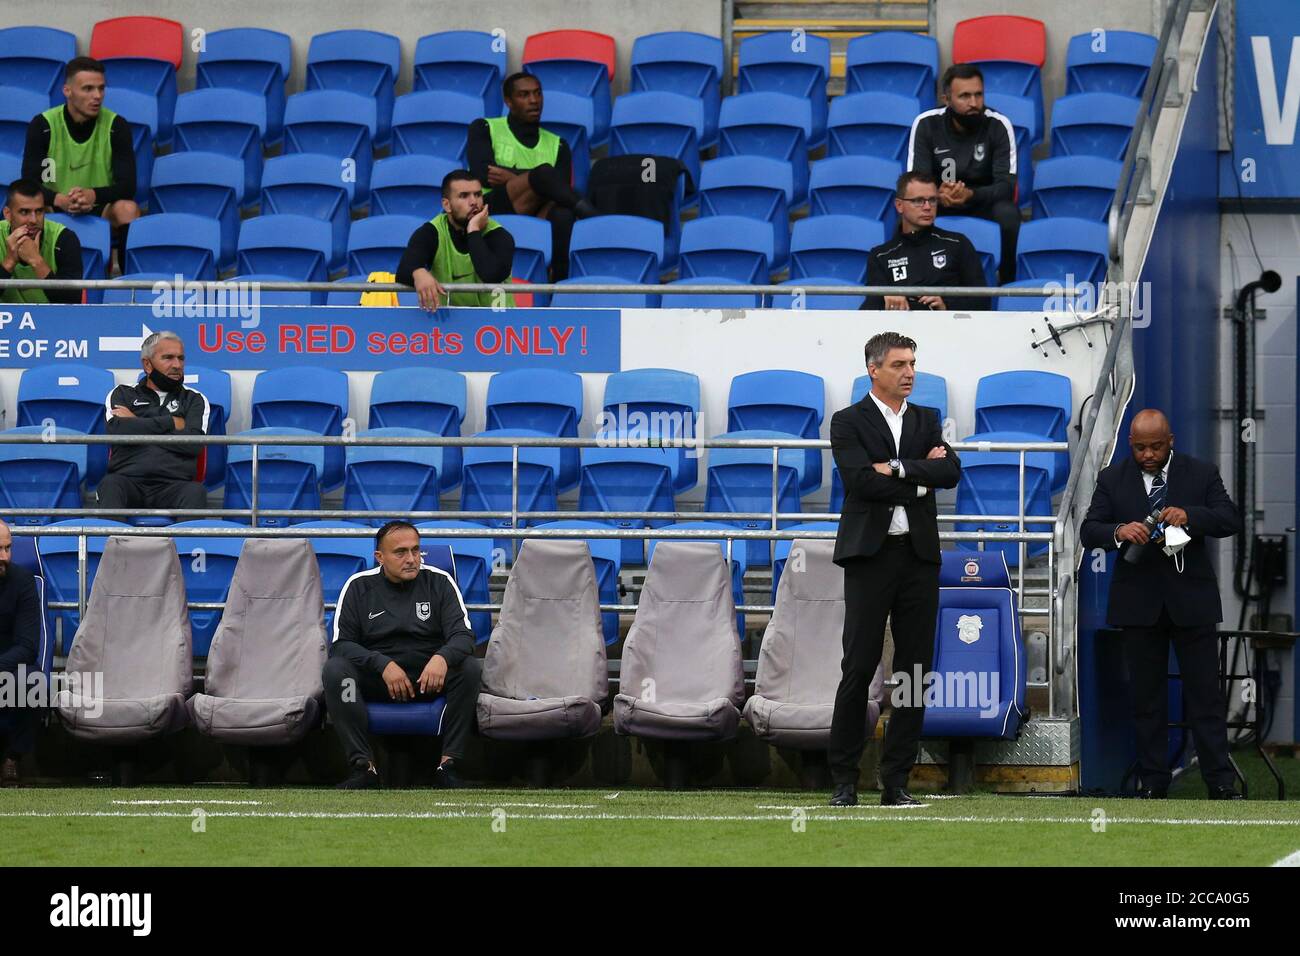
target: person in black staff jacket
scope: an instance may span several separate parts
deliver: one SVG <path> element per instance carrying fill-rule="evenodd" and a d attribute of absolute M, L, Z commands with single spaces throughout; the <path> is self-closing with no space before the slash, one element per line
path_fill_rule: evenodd
<path fill-rule="evenodd" d="M 141 345 L 141 363 L 144 373 L 136 385 L 117 385 L 105 400 L 106 432 L 110 435 L 206 435 L 211 409 L 205 395 L 184 385 L 185 347 L 175 332 L 163 331 L 150 334 Z M 206 489 L 197 479 L 198 459 L 204 446 L 169 443 L 156 445 L 136 444 L 111 446 L 107 472 L 97 488 L 97 507 L 125 511 L 140 509 L 204 509 L 207 505 Z"/>
<path fill-rule="evenodd" d="M 893 237 L 869 251 L 866 279 L 868 285 L 979 287 L 985 285 L 986 279 L 977 252 L 966 236 L 934 226 L 940 185 L 927 173 L 907 172 L 899 176 L 894 203 L 899 215 L 897 231 Z M 989 308 L 987 297 L 929 295 L 913 297 L 899 295 L 865 296 L 861 309 L 907 310 L 912 308 L 963 311 Z"/>
<path fill-rule="evenodd" d="M 334 622 L 333 641 L 323 674 L 327 709 L 351 764 L 352 774 L 338 786 L 342 789 L 371 789 L 381 786 L 368 741 L 365 702 L 427 700 L 445 692 L 446 702 L 442 725 L 442 758 L 435 772 L 435 784 L 443 789 L 463 786 L 454 766 L 461 756 L 473 724 L 482 666 L 474 655 L 475 637 L 456 581 L 440 569 L 422 565 L 418 530 L 405 521 L 391 521 L 377 531 L 375 556 L 378 567 L 352 575 L 340 591 Z"/>
<path fill-rule="evenodd" d="M 831 806 L 851 806 L 857 803 L 856 787 L 865 739 L 869 687 L 881 657 L 886 617 L 891 619 L 895 671 L 911 674 L 916 666 L 924 673 L 931 671 L 939 593 L 940 551 L 934 488 L 955 488 L 960 478 L 960 459 L 943 440 L 937 409 L 908 404 L 915 379 L 915 340 L 896 332 L 882 332 L 866 342 L 865 355 L 873 389 L 856 404 L 835 413 L 830 426 L 831 447 L 845 490 L 833 560 L 844 568 L 845 615 L 841 680 L 836 694 L 828 756 L 834 787 Z M 894 708 L 886 733 L 880 767 L 883 805 L 916 805 L 906 786 L 916 755 L 925 707 L 907 702 Z"/>
<path fill-rule="evenodd" d="M 979 68 L 971 64 L 955 64 L 945 72 L 942 83 L 947 107 L 922 112 L 913 123 L 908 146 L 907 169 L 934 175 L 941 181 L 940 203 L 943 216 L 972 216 L 996 221 L 1001 231 L 1000 281 L 1004 284 L 1016 278 L 1016 247 L 1021 218 L 1016 197 L 1018 159 L 1013 126 L 1007 117 L 985 107 L 983 77 Z"/>
<path fill-rule="evenodd" d="M 1242 520 L 1214 465 L 1173 451 L 1174 437 L 1164 413 L 1150 408 L 1134 415 L 1128 436 L 1132 455 L 1102 470 L 1079 536 L 1086 548 L 1122 549 L 1121 559 L 1115 562 L 1108 601 L 1107 624 L 1121 629 L 1132 687 L 1141 797 L 1165 798 L 1171 777 L 1168 765 L 1167 690 L 1169 645 L 1172 641 L 1182 679 L 1184 705 L 1203 776 L 1211 799 L 1242 799 L 1234 787 L 1226 730 L 1226 707 L 1218 679 L 1218 642 L 1215 625 L 1223 619 L 1217 580 L 1206 549 L 1206 538 L 1233 536 L 1242 530 Z M 1161 538 L 1167 526 L 1181 528 L 1190 538 L 1177 558 L 1165 553 Z M 1136 546 L 1142 549 L 1135 563 L 1123 559 L 1123 553 Z M 1143 519 L 1158 513 L 1160 523 L 1150 530 Z"/>
<path fill-rule="evenodd" d="M 35 671 L 39 646 L 41 609 L 34 575 L 28 569 L 12 562 L 12 535 L 6 523 L 0 520 L 0 671 L 17 691 L 16 698 L 9 695 L 7 700 L 0 700 L 0 740 L 4 742 L 3 759 L 0 763 L 0 784 L 7 787 L 19 785 L 19 764 L 23 755 L 33 751 L 39 710 L 26 706 L 27 674 Z"/>

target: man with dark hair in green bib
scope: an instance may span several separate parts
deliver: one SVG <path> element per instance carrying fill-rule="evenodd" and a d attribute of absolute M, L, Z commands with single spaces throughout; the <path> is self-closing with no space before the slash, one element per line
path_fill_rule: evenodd
<path fill-rule="evenodd" d="M 134 198 L 136 190 L 136 168 L 130 127 L 126 119 L 103 107 L 106 85 L 103 64 L 89 57 L 77 57 L 68 62 L 63 93 L 67 103 L 37 114 L 29 124 L 22 166 L 22 177 L 42 184 L 45 202 L 57 211 L 75 215 L 90 215 L 106 217 L 114 231 L 114 245 L 120 264 L 124 259 L 125 227 L 141 215 Z"/>
<path fill-rule="evenodd" d="M 79 279 L 83 277 L 81 248 L 77 235 L 59 223 L 46 221 L 44 217 L 45 201 L 39 183 L 20 178 L 9 185 L 0 226 L 0 254 L 4 255 L 0 267 L 0 279 Z M 0 295 L 0 300 L 9 303 L 46 303 L 73 304 L 82 302 L 82 290 L 66 289 L 7 288 Z"/>
<path fill-rule="evenodd" d="M 572 157 L 569 145 L 560 137 L 540 125 L 544 100 L 539 79 L 531 74 L 524 72 L 509 75 L 503 83 L 503 96 L 509 115 L 475 120 L 468 129 L 466 152 L 469 169 L 486 187 L 487 207 L 493 215 L 516 214 L 546 218 L 552 225 L 552 254 L 551 277 L 555 282 L 568 276 L 568 250 L 574 220 L 596 215 L 598 210 L 572 188 Z"/>
<path fill-rule="evenodd" d="M 515 247 L 514 239 L 506 229 L 490 219 L 481 182 L 467 170 L 461 169 L 446 174 L 442 184 L 442 212 L 412 233 L 395 273 L 397 283 L 415 286 L 422 308 L 434 312 L 445 298 L 448 305 L 487 307 L 514 304 L 512 295 L 494 297 L 494 292 L 448 294 L 442 283 L 477 283 L 492 284 L 509 282 Z"/>

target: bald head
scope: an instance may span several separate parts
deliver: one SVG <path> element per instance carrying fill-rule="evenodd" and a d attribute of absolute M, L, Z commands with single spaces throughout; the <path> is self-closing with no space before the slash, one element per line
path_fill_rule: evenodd
<path fill-rule="evenodd" d="M 0 520 L 0 577 L 4 577 L 7 573 L 12 553 L 12 535 L 8 525 L 2 520 Z"/>
<path fill-rule="evenodd" d="M 1167 462 L 1173 446 L 1173 437 L 1167 417 L 1159 409 L 1145 409 L 1138 412 L 1131 421 L 1129 440 L 1134 459 L 1143 471 L 1154 473 L 1161 471 Z"/>

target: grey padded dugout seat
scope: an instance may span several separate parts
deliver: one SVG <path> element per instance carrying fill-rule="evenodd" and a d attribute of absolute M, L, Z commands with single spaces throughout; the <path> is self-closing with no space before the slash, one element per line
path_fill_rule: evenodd
<path fill-rule="evenodd" d="M 308 539 L 249 539 L 245 541 L 232 577 L 226 604 L 207 658 L 205 692 L 190 699 L 187 707 L 198 731 L 228 744 L 255 746 L 285 746 L 297 741 L 319 722 L 323 701 L 322 674 L 327 655 L 322 588 L 318 563 Z"/>
<path fill-rule="evenodd" d="M 664 539 L 655 547 L 633 623 L 622 652 L 620 692 L 614 699 L 615 728 L 618 733 L 671 741 L 731 740 L 737 730 L 744 690 L 741 644 L 736 628 L 731 572 L 719 546 L 712 542 L 678 542 Z"/>
<path fill-rule="evenodd" d="M 607 663 L 594 566 L 585 540 L 526 539 L 509 574 L 499 617 L 486 651 L 476 715 L 480 733 L 495 739 L 535 741 L 593 736 L 598 730 L 608 689 Z"/>
<path fill-rule="evenodd" d="M 112 536 L 106 542 L 84 616 L 67 659 L 66 671 L 82 674 L 102 673 L 102 698 L 93 699 L 84 680 L 75 695 L 71 689 L 60 690 L 56 707 L 68 731 L 75 737 L 106 744 L 132 744 L 183 728 L 189 722 L 185 702 L 191 689 L 192 645 L 186 593 L 176 546 L 169 538 Z"/>
<path fill-rule="evenodd" d="M 833 563 L 834 540 L 796 539 L 779 582 L 774 612 L 765 631 L 759 656 L 754 693 L 745 703 L 744 716 L 759 737 L 777 746 L 803 750 L 823 750 L 828 746 L 835 699 L 841 675 L 844 614 L 843 570 Z M 866 729 L 869 738 L 879 718 L 884 687 L 883 667 L 879 665 L 870 686 Z"/>

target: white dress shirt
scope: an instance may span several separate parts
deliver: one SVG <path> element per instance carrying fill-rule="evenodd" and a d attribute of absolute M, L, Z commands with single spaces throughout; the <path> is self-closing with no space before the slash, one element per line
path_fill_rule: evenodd
<path fill-rule="evenodd" d="M 904 399 L 897 413 L 876 396 L 873 391 L 868 393 L 882 414 L 894 440 L 894 457 L 898 459 L 904 416 L 909 408 L 908 403 Z M 910 529 L 905 507 L 900 505 L 894 508 L 888 533 L 890 535 L 899 535 L 908 533 Z M 917 497 L 923 497 L 926 492 L 925 486 L 917 486 Z M 899 477 L 905 477 L 900 463 Z"/>

